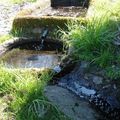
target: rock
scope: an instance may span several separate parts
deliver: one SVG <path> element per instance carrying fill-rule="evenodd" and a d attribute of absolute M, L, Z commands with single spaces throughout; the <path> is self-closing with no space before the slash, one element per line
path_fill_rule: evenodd
<path fill-rule="evenodd" d="M 66 89 L 63 88 L 58 86 L 47 86 L 45 90 L 45 95 L 48 99 L 49 100 L 61 110 L 62 112 L 73 120 L 97 120 L 97 119 L 99 116 L 89 105 L 87 102 L 82 100 L 77 97 L 72 93 Z"/>
<path fill-rule="evenodd" d="M 78 85 L 80 84 L 75 83 L 74 82 L 75 86 L 75 87 L 78 92 L 79 93 L 80 93 L 86 96 L 90 96 L 95 94 L 97 92 L 95 90 L 86 88 L 86 87 Z"/>
<path fill-rule="evenodd" d="M 96 108 L 100 110 L 103 115 L 104 113 L 104 117 L 105 115 L 108 119 L 113 120 L 120 120 L 120 105 L 116 98 L 112 96 L 110 96 L 104 97 L 99 94 L 98 95 L 92 96 L 91 95 L 90 102 L 91 104 L 95 106 L 96 106 Z"/>
<path fill-rule="evenodd" d="M 57 73 L 61 72 L 62 69 L 61 68 L 59 65 L 57 65 L 52 69 Z"/>
<path fill-rule="evenodd" d="M 93 76 L 93 82 L 98 85 L 103 83 L 103 78 L 98 76 Z"/>

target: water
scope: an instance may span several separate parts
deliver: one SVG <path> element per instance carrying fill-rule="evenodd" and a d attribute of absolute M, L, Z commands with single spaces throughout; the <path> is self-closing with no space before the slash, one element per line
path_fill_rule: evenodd
<path fill-rule="evenodd" d="M 40 47 L 40 51 L 43 47 L 44 45 L 44 39 L 41 39 Z"/>
<path fill-rule="evenodd" d="M 18 50 L 16 51 L 14 50 L 9 52 L 5 55 L 4 62 L 6 65 L 6 67 L 13 68 L 40 68 L 40 69 L 44 68 L 48 68 L 52 69 L 58 64 L 59 64 L 61 57 L 61 55 L 60 54 L 56 54 L 55 51 L 40 51 L 24 50 Z"/>
<path fill-rule="evenodd" d="M 42 49 L 44 45 L 44 41 L 47 36 L 48 32 L 47 28 L 46 31 L 45 29 L 41 37 L 40 50 Z"/>

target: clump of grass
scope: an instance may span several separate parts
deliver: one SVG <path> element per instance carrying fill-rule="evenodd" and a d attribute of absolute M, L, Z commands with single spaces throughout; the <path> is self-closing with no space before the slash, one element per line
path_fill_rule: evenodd
<path fill-rule="evenodd" d="M 6 101 L 6 102 L 8 106 L 8 111 L 12 113 L 14 115 L 13 117 L 17 120 L 39 120 L 37 119 L 46 120 L 68 120 L 66 116 L 65 116 L 54 106 L 49 102 L 47 100 L 43 93 L 43 90 L 49 80 L 52 78 L 53 74 L 52 72 L 48 71 L 41 72 L 33 70 L 22 70 L 24 71 L 19 70 L 15 70 L 4 68 L 5 67 L 1 65 L 0 70 L 0 94 L 3 95 L 3 97 L 4 101 Z M 6 97 L 4 97 L 4 96 L 8 96 Z"/>
<path fill-rule="evenodd" d="M 98 17 L 105 14 L 105 12 L 109 13 L 109 11 L 112 15 L 119 16 L 120 16 L 120 1 L 118 0 L 113 1 L 107 0 L 96 0 L 91 3 L 93 3 L 92 7 L 93 6 L 94 11 L 92 11 L 94 15 Z"/>
<path fill-rule="evenodd" d="M 108 2 L 110 1 L 105 1 L 101 4 L 97 4 L 93 7 L 95 7 L 97 12 L 94 13 L 94 17 L 92 17 L 88 19 L 86 24 L 83 25 L 83 24 L 76 21 L 68 24 L 68 30 L 67 32 L 63 31 L 62 30 L 64 42 L 70 47 L 74 47 L 72 54 L 75 59 L 80 60 L 84 60 L 96 65 L 101 68 L 106 69 L 114 65 L 115 64 L 119 64 L 119 62 L 116 62 L 118 58 L 118 53 L 115 51 L 118 51 L 119 48 L 113 44 L 116 34 L 116 32 L 118 32 L 120 27 L 120 23 L 118 18 L 120 18 L 119 15 L 120 12 L 118 12 L 120 9 L 120 2 L 119 2 L 112 4 Z M 101 5 L 103 4 L 104 2 L 104 5 Z"/>
<path fill-rule="evenodd" d="M 112 40 L 114 39 L 115 35 L 114 29 L 115 29 L 113 24 L 111 24 L 109 19 L 105 17 L 104 19 L 103 17 L 100 19 L 95 18 L 93 19 L 88 21 L 87 23 L 88 24 L 84 26 L 81 24 L 73 24 L 72 29 L 70 24 L 69 27 L 68 25 L 69 31 L 68 33 L 63 36 L 66 37 L 70 40 L 66 43 L 70 46 L 74 46 L 75 50 L 74 53 L 74 57 L 78 59 L 82 59 L 88 61 L 90 61 L 96 63 L 102 67 L 107 66 L 107 64 L 111 63 L 113 58 L 114 58 L 114 46 L 112 44 Z"/>

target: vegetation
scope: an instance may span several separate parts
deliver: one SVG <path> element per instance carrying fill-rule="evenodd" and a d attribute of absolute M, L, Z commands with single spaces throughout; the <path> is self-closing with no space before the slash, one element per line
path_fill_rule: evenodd
<path fill-rule="evenodd" d="M 41 72 L 33 70 L 15 70 L 7 69 L 2 66 L 0 68 L 0 95 L 2 96 L 3 100 L 7 105 L 5 113 L 10 116 L 9 120 L 12 117 L 17 120 L 49 120 L 68 120 L 58 109 L 49 102 L 47 100 L 44 96 L 43 91 L 43 89 L 49 80 L 52 78 L 53 74 L 52 72 L 47 71 Z"/>
<path fill-rule="evenodd" d="M 87 24 L 84 25 L 77 22 L 77 21 L 69 23 L 67 32 L 62 31 L 63 35 L 64 36 L 62 36 L 65 42 L 69 47 L 73 46 L 74 48 L 73 56 L 75 59 L 88 61 L 91 63 L 96 65 L 101 68 L 108 69 L 108 68 L 113 66 L 114 65 L 119 65 L 119 52 L 118 54 L 119 48 L 115 45 L 113 44 L 117 33 L 119 32 L 120 20 L 119 22 L 120 16 L 120 2 L 116 2 L 116 3 L 110 5 L 110 2 L 109 5 L 107 0 L 107 4 L 102 1 L 104 4 L 104 5 L 96 3 L 94 7 L 95 11 L 94 16 L 88 19 Z M 99 14 L 98 15 L 98 10 L 101 13 Z M 109 76 L 112 77 L 114 76 Z"/>
<path fill-rule="evenodd" d="M 8 3 L 17 4 L 15 3 L 19 4 L 17 3 L 21 4 L 19 3 L 30 2 L 35 2 L 37 0 L 4 0 L 4 2 Z M 0 0 L 0 2 L 1 2 L 1 1 Z M 2 2 L 3 2 L 3 1 L 2 0 Z"/>
<path fill-rule="evenodd" d="M 12 35 L 6 34 L 8 35 L 0 35 L 0 43 L 2 43 L 12 38 Z"/>
<path fill-rule="evenodd" d="M 24 69 L 8 69 L 4 66 L 6 65 L 2 65 L 1 66 L 2 60 L 7 59 L 5 58 L 9 56 L 4 56 L 4 58 L 0 59 L 0 119 L 5 120 L 11 119 L 18 120 L 69 120 L 69 118 L 59 111 L 57 107 L 55 106 L 50 102 L 47 99 L 44 95 L 43 91 L 46 85 L 51 79 L 53 75 L 53 73 L 47 70 L 42 72 L 41 71 Z M 18 31 L 14 31 L 14 34 L 10 35 L 1 35 L 0 38 L 0 44 L 6 41 L 14 36 L 19 34 Z M 21 3 L 29 1 L 36 1 L 34 0 L 5 0 L 4 2 L 15 4 L 16 3 Z M 12 55 L 16 53 L 11 53 Z"/>

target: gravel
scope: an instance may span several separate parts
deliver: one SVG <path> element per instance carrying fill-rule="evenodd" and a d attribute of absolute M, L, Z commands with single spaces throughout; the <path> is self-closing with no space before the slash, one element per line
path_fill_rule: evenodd
<path fill-rule="evenodd" d="M 12 27 L 12 23 L 14 19 L 14 18 L 18 12 L 19 11 L 23 9 L 23 8 L 28 6 L 32 3 L 28 3 L 16 4 L 2 3 L 0 1 L 0 35 L 4 35 L 9 33 Z"/>

